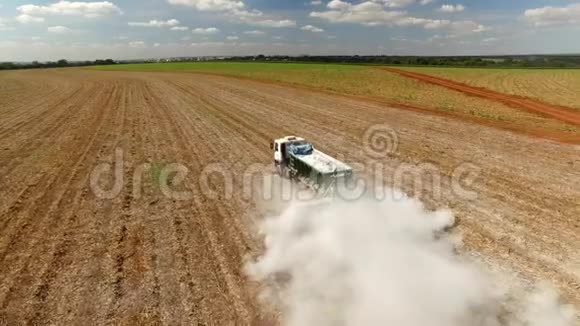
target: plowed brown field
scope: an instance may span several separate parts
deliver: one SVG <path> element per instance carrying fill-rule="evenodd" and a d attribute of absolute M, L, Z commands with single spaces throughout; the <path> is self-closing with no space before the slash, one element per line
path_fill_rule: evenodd
<path fill-rule="evenodd" d="M 242 270 L 246 257 L 258 253 L 261 245 L 247 221 L 261 216 L 256 201 L 218 193 L 216 198 L 203 195 L 199 179 L 201 171 L 210 163 L 220 163 L 236 178 L 255 162 L 267 166 L 272 159 L 268 144 L 272 138 L 294 133 L 312 140 L 321 150 L 337 156 L 344 154 L 348 162 L 355 163 L 361 148 L 361 137 L 370 126 L 386 122 L 400 135 L 398 150 L 384 161 L 384 183 L 393 184 L 392 173 L 403 164 L 431 163 L 442 172 L 442 197 L 434 198 L 427 187 L 416 190 L 412 182 L 402 184 L 403 191 L 416 192 L 430 207 L 451 207 L 460 219 L 458 228 L 464 235 L 466 250 L 481 254 L 490 263 L 517 272 L 524 280 L 548 280 L 560 288 L 566 299 L 580 307 L 580 148 L 453 119 L 327 94 L 223 77 L 190 74 L 88 71 L 84 70 L 49 70 L 45 71 L 2 72 L 0 78 L 0 324 L 150 324 L 243 325 L 271 324 L 276 318 L 262 312 L 255 296 L 256 285 L 246 279 Z M 100 163 L 115 163 L 115 152 L 121 150 L 123 154 L 124 185 L 113 199 L 99 199 L 89 186 L 91 173 Z M 175 200 L 161 194 L 155 170 L 170 163 L 184 164 L 190 171 L 184 181 L 176 185 L 193 192 L 191 200 Z M 467 161 L 481 168 L 481 174 L 473 186 L 478 194 L 477 200 L 464 200 L 451 195 L 449 177 L 454 169 Z M 223 189 L 220 178 L 209 178 L 209 187 Z M 150 168 L 141 179 L 134 177 L 146 163 Z M 237 180 L 232 187 L 236 192 L 242 187 Z"/>

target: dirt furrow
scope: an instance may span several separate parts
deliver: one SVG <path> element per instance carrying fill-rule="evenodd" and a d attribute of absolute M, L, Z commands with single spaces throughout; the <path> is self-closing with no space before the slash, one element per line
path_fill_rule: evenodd
<path fill-rule="evenodd" d="M 516 108 L 523 109 L 529 112 L 547 116 L 565 122 L 580 126 L 580 113 L 574 109 L 541 102 L 536 100 L 509 95 L 486 89 L 474 87 L 457 82 L 441 78 L 419 73 L 390 68 L 380 68 L 387 71 L 401 75 L 410 78 L 455 90 L 471 96 L 475 96 L 503 103 Z"/>
<path fill-rule="evenodd" d="M 225 255 L 231 252 L 225 252 L 223 248 L 228 243 L 228 238 L 215 233 L 221 230 L 213 225 L 213 221 L 208 218 L 213 215 L 213 219 L 220 216 L 215 206 L 216 202 L 210 201 L 203 197 L 203 191 L 199 185 L 199 181 L 196 177 L 203 169 L 205 164 L 211 161 L 203 161 L 199 156 L 206 149 L 194 148 L 183 140 L 190 139 L 195 139 L 198 146 L 204 146 L 203 140 L 205 139 L 207 130 L 201 130 L 199 134 L 190 134 L 196 127 L 190 126 L 189 128 L 183 125 L 184 120 L 189 119 L 186 115 L 177 119 L 173 116 L 179 112 L 176 110 L 184 105 L 177 105 L 171 106 L 160 103 L 160 107 L 166 110 L 167 116 L 171 118 L 174 129 L 177 134 L 176 139 L 180 146 L 184 149 L 183 153 L 190 153 L 185 157 L 191 166 L 195 174 L 193 179 L 189 179 L 192 185 L 194 191 L 192 200 L 195 205 L 193 208 L 196 213 L 190 215 L 196 218 L 201 225 L 209 246 L 217 261 L 219 267 L 215 270 L 222 280 L 218 280 L 218 284 L 222 282 L 223 286 L 220 292 L 226 291 L 230 293 L 226 298 L 232 301 L 228 304 L 234 307 L 238 313 L 232 321 L 232 315 L 218 316 L 216 315 L 209 318 L 223 320 L 224 322 L 231 323 L 241 317 L 245 324 L 249 324 L 252 317 L 245 306 L 245 302 L 239 300 L 244 296 L 240 287 L 240 283 L 234 279 L 234 274 L 239 274 L 239 265 L 234 269 L 230 268 L 230 264 Z M 204 121 L 197 119 L 198 127 L 203 125 Z"/>
<path fill-rule="evenodd" d="M 89 152 L 98 148 L 99 134 L 102 128 L 111 117 L 106 115 L 106 111 L 102 112 L 98 110 L 99 116 L 99 124 L 94 133 L 88 138 L 83 150 L 70 168 L 62 171 L 61 173 L 67 173 L 55 179 L 61 180 L 64 187 L 60 190 L 53 189 L 49 190 L 60 193 L 52 200 L 47 201 L 47 211 L 41 214 L 37 220 L 23 225 L 16 236 L 12 238 L 11 245 L 26 245 L 30 249 L 34 248 L 35 256 L 21 262 L 20 268 L 14 271 L 16 281 L 14 285 L 19 287 L 9 287 L 7 297 L 3 303 L 5 309 L 7 304 L 15 304 L 11 298 L 27 299 L 31 293 L 40 306 L 46 298 L 48 289 L 47 284 L 50 279 L 55 276 L 58 269 L 50 268 L 60 266 L 60 259 L 64 258 L 70 242 L 66 236 L 59 238 L 63 228 L 75 226 L 74 224 L 58 223 L 62 220 L 71 223 L 75 218 L 75 208 L 89 193 L 85 188 L 89 173 L 85 170 L 93 167 L 84 160 L 95 158 Z M 25 311 L 36 311 L 33 315 L 29 315 L 34 321 L 38 315 L 39 311 L 30 305 L 19 308 Z M 50 234 L 54 242 L 47 241 L 45 234 Z M 11 247 L 6 250 L 10 252 L 18 251 L 17 247 Z M 32 227 L 35 232 L 23 231 L 28 226 Z M 11 290 L 25 291 L 23 295 L 16 294 Z M 21 237 L 26 234 L 30 241 L 22 241 Z M 43 249 L 35 248 L 39 244 Z M 44 279 L 38 276 L 45 275 Z M 23 287 L 27 282 L 29 286 Z"/>
<path fill-rule="evenodd" d="M 92 123 L 95 116 L 85 114 L 89 108 L 85 103 L 89 97 L 98 98 L 104 93 L 102 89 L 96 91 L 87 89 L 85 93 L 77 93 L 72 103 L 67 103 L 65 107 L 74 109 L 76 114 L 65 113 L 61 115 L 72 118 L 66 121 L 58 121 L 42 120 L 37 122 L 47 126 L 41 134 L 28 135 L 28 140 L 20 144 L 14 153 L 6 152 L 5 161 L 0 171 L 3 177 L 0 183 L 0 195 L 4 192 L 17 192 L 25 195 L 27 184 L 35 185 L 39 182 L 39 178 L 45 174 L 52 168 L 51 164 L 57 165 L 62 163 L 59 159 L 60 153 L 55 148 L 67 153 L 78 148 L 76 142 L 82 142 L 82 126 Z M 4 203 L 8 208 L 22 201 L 24 197 L 18 196 L 16 202 L 12 204 L 8 202 Z M 30 180 L 31 170 L 36 172 L 35 177 Z M 32 130 L 40 129 L 33 126 Z"/>
<path fill-rule="evenodd" d="M 270 173 L 272 157 L 268 144 L 272 139 L 289 134 L 307 137 L 318 148 L 351 164 L 381 165 L 383 175 L 377 181 L 422 199 L 429 208 L 450 207 L 459 218 L 458 229 L 464 234 L 465 250 L 514 271 L 528 282 L 546 279 L 560 288 L 570 302 L 580 306 L 579 286 L 580 210 L 579 148 L 424 112 L 392 108 L 378 102 L 232 78 L 193 74 L 102 72 L 70 69 L 59 71 L 26 71 L 2 76 L 11 80 L 10 85 L 0 84 L 0 112 L 6 116 L 0 128 L 5 137 L 0 142 L 1 159 L 0 226 L 0 319 L 11 323 L 64 324 L 180 324 L 233 325 L 276 324 L 276 318 L 260 308 L 256 295 L 258 288 L 243 275 L 245 259 L 258 254 L 262 244 L 254 232 L 253 221 L 266 214 L 252 184 L 249 197 L 243 174 L 258 166 L 257 174 Z M 399 136 L 396 150 L 382 159 L 368 157 L 362 137 L 369 127 L 385 123 Z M 462 163 L 476 164 L 481 174 L 469 188 L 479 195 L 474 201 L 454 194 L 451 175 Z M 118 194 L 109 198 L 98 197 L 89 186 L 90 174 L 102 163 L 112 168 L 102 173 L 98 183 L 105 191 L 115 188 L 116 148 L 123 151 L 122 186 Z M 432 167 L 440 177 L 441 194 L 437 194 L 429 180 L 417 185 L 413 173 L 423 173 Z M 170 172 L 166 185 L 161 175 L 171 166 L 188 168 L 183 181 Z M 217 173 L 207 175 L 206 167 L 218 167 Z M 188 192 L 189 198 L 174 197 L 180 191 Z M 225 180 L 232 181 L 232 193 L 227 192 Z M 395 177 L 401 172 L 408 173 L 402 182 Z M 360 166 L 356 172 L 362 176 L 369 172 Z M 12 95 L 20 90 L 29 99 Z"/>

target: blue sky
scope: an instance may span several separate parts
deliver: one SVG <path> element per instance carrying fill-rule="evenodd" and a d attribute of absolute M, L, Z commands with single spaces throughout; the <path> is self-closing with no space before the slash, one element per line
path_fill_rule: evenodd
<path fill-rule="evenodd" d="M 0 61 L 28 61 L 35 60 L 116 58 L 121 59 L 151 57 L 217 55 L 286 54 L 357 54 L 424 55 L 517 54 L 524 53 L 580 53 L 580 0 L 452 0 L 275 0 L 133 0 L 83 1 L 0 0 Z"/>

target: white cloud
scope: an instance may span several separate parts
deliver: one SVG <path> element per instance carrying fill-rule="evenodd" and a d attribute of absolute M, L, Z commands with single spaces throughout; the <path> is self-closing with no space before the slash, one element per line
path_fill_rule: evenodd
<path fill-rule="evenodd" d="M 243 21 L 251 25 L 276 28 L 290 27 L 294 27 L 296 26 L 296 22 L 297 21 L 284 19 L 284 20 L 262 19 L 245 19 Z"/>
<path fill-rule="evenodd" d="M 445 28 L 449 26 L 451 26 L 452 22 L 449 20 L 432 20 L 425 22 L 424 27 L 427 29 L 436 29 Z"/>
<path fill-rule="evenodd" d="M 315 6 L 323 5 L 321 4 L 324 3 L 320 0 L 314 0 L 310 2 L 310 5 Z"/>
<path fill-rule="evenodd" d="M 324 30 L 320 28 L 316 27 L 312 25 L 308 25 L 301 27 L 301 30 L 306 31 L 317 33 L 324 32 Z"/>
<path fill-rule="evenodd" d="M 228 36 L 226 39 L 230 41 L 233 41 L 241 39 L 237 36 Z"/>
<path fill-rule="evenodd" d="M 263 31 L 257 30 L 254 30 L 250 31 L 244 31 L 244 34 L 251 35 L 263 35 L 266 33 Z"/>
<path fill-rule="evenodd" d="M 146 43 L 142 41 L 132 41 L 128 43 L 129 47 L 136 48 L 142 48 L 146 47 Z"/>
<path fill-rule="evenodd" d="M 30 4 L 19 6 L 17 9 L 21 15 L 27 15 L 36 17 L 43 16 L 56 15 L 79 16 L 87 18 L 91 18 L 108 15 L 117 14 L 122 14 L 123 12 L 114 4 L 108 1 L 100 2 L 78 2 L 61 1 L 48 5 L 36 5 Z"/>
<path fill-rule="evenodd" d="M 547 26 L 569 24 L 580 24 L 580 3 L 574 4 L 564 7 L 555 7 L 549 6 L 541 8 L 531 9 L 525 11 L 524 15 L 527 21 L 536 26 Z"/>
<path fill-rule="evenodd" d="M 235 10 L 228 12 L 228 16 L 233 19 L 247 24 L 252 25 L 266 27 L 278 28 L 287 27 L 296 27 L 296 21 L 287 19 L 275 19 L 266 15 L 262 12 L 254 9 L 255 10 Z"/>
<path fill-rule="evenodd" d="M 379 0 L 379 2 L 383 2 L 386 7 L 394 8 L 401 7 L 405 7 L 415 3 L 415 0 Z"/>
<path fill-rule="evenodd" d="M 175 26 L 170 29 L 170 30 L 175 31 L 185 31 L 189 29 L 188 27 L 182 26 Z"/>
<path fill-rule="evenodd" d="M 420 3 L 422 5 L 426 5 L 436 2 L 433 0 L 421 0 Z"/>
<path fill-rule="evenodd" d="M 324 19 L 333 23 L 354 23 L 369 26 L 385 25 L 388 26 L 418 26 L 427 29 L 447 29 L 459 34 L 476 33 L 484 32 L 489 30 L 489 28 L 470 20 L 460 21 L 454 21 L 446 19 L 436 19 L 422 18 L 410 16 L 407 11 L 395 10 L 388 9 L 388 6 L 393 4 L 386 4 L 381 1 L 375 0 L 367 1 L 356 4 L 340 0 L 333 0 L 326 5 L 329 10 L 309 13 L 311 17 Z"/>
<path fill-rule="evenodd" d="M 0 31 L 10 31 L 15 30 L 15 28 L 10 26 L 6 25 L 6 20 L 2 18 L 0 18 Z"/>
<path fill-rule="evenodd" d="M 24 24 L 38 23 L 42 23 L 46 20 L 42 17 L 36 17 L 25 14 L 21 14 L 15 18 L 19 23 Z"/>
<path fill-rule="evenodd" d="M 463 5 L 459 4 L 457 5 L 445 4 L 441 6 L 441 7 L 439 10 L 440 12 L 451 13 L 461 12 L 465 10 L 465 8 Z"/>
<path fill-rule="evenodd" d="M 489 37 L 491 38 L 486 38 L 481 41 L 485 43 L 490 43 L 499 41 L 499 39 L 495 37 Z"/>
<path fill-rule="evenodd" d="M 153 47 L 154 46 L 155 47 L 159 47 L 162 45 L 159 43 L 154 43 Z"/>
<path fill-rule="evenodd" d="M 223 42 L 201 42 L 199 43 L 191 43 L 190 46 L 195 47 L 219 46 L 222 46 L 226 44 Z"/>
<path fill-rule="evenodd" d="M 201 11 L 227 11 L 245 8 L 245 4 L 241 1 L 233 0 L 168 0 L 169 3 L 173 5 L 181 5 L 186 6 L 193 7 Z"/>
<path fill-rule="evenodd" d="M 0 26 L 0 31 L 12 31 L 16 30 L 16 28 L 9 26 Z"/>
<path fill-rule="evenodd" d="M 128 25 L 134 27 L 159 27 L 157 28 L 164 27 L 174 27 L 180 24 L 181 23 L 177 20 L 175 19 L 171 19 L 166 21 L 155 20 L 151 20 L 147 22 L 129 22 Z"/>
<path fill-rule="evenodd" d="M 207 34 L 205 35 L 211 34 L 215 34 L 220 32 L 221 31 L 217 28 L 213 27 L 208 27 L 210 28 L 196 28 L 192 30 L 192 33 L 197 34 Z"/>
<path fill-rule="evenodd" d="M 377 2 L 369 1 L 356 4 L 353 4 L 339 0 L 333 0 L 326 5 L 329 10 L 320 12 L 310 12 L 311 17 L 321 18 L 334 23 L 358 23 L 366 25 L 384 25 L 393 24 L 406 16 L 406 12 L 398 11 L 390 11 L 385 9 L 383 5 Z"/>
<path fill-rule="evenodd" d="M 356 4 L 340 0 L 333 0 L 327 4 L 328 11 L 315 11 L 310 13 L 310 17 L 321 18 L 333 23 L 355 23 L 370 26 L 384 25 L 391 26 L 420 26 L 426 29 L 432 29 L 447 28 L 453 30 L 463 28 L 465 33 L 474 32 L 482 32 L 488 30 L 488 28 L 472 21 L 457 21 L 423 18 L 409 16 L 408 11 L 394 10 L 388 8 L 396 5 L 401 6 L 408 2 L 402 1 L 369 0 Z"/>
<path fill-rule="evenodd" d="M 454 34 L 451 34 L 443 35 L 436 34 L 434 35 L 428 39 L 428 42 L 440 41 L 445 40 L 450 40 L 457 39 L 458 36 Z"/>
<path fill-rule="evenodd" d="M 292 27 L 296 26 L 296 22 L 294 20 L 284 19 L 278 19 L 265 15 L 261 11 L 254 9 L 246 9 L 246 5 L 243 1 L 233 0 L 167 0 L 170 4 L 188 6 L 196 9 L 200 11 L 224 12 L 225 16 L 233 20 L 251 25 L 276 28 L 285 27 Z"/>
<path fill-rule="evenodd" d="M 64 34 L 68 33 L 72 31 L 71 29 L 65 26 L 51 26 L 53 27 L 48 27 L 47 30 L 50 33 L 60 34 Z"/>
<path fill-rule="evenodd" d="M 439 20 L 432 20 L 427 22 L 424 26 L 427 29 L 448 29 L 453 31 L 459 34 L 478 33 L 486 32 L 490 30 L 490 28 L 470 20 L 461 21 Z"/>
<path fill-rule="evenodd" d="M 477 27 L 471 30 L 476 33 L 486 32 L 491 30 L 492 29 L 488 27 L 483 25 L 477 25 Z"/>

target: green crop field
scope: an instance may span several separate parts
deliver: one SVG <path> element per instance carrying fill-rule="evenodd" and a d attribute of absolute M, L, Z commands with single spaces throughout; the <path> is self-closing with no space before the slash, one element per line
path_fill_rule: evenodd
<path fill-rule="evenodd" d="M 457 114 L 528 127 L 571 132 L 575 133 L 580 131 L 577 127 L 509 107 L 500 103 L 484 99 L 467 96 L 461 93 L 441 87 L 416 81 L 370 66 L 327 64 L 271 63 L 203 62 L 196 63 L 160 63 L 119 65 L 91 67 L 86 69 L 126 71 L 152 71 L 190 73 L 206 73 L 249 78 L 257 80 L 310 88 L 346 95 L 358 96 L 397 105 L 413 106 Z M 465 76 L 486 76 L 487 70 L 481 69 L 465 69 Z M 440 75 L 449 70 L 459 76 L 462 69 L 448 68 L 433 71 Z M 525 70 L 507 70 L 506 74 L 512 74 L 516 76 Z M 424 68 L 408 68 L 427 73 Z M 490 74 L 495 72 L 490 69 Z"/>

